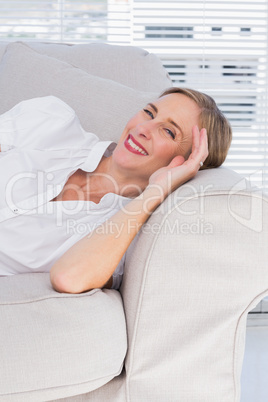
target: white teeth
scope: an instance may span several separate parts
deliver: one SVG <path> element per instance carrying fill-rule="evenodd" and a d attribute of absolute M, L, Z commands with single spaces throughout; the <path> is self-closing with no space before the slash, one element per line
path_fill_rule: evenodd
<path fill-rule="evenodd" d="M 148 156 L 148 154 L 135 144 L 131 139 L 130 137 L 128 140 L 128 144 L 134 149 L 138 151 L 142 154 L 146 156 L 147 154 Z"/>

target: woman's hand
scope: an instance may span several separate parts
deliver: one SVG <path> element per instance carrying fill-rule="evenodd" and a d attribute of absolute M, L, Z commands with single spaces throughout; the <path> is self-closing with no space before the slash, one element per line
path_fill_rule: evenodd
<path fill-rule="evenodd" d="M 193 129 L 192 151 L 188 159 L 185 162 L 183 156 L 175 156 L 168 166 L 159 169 L 151 175 L 148 187 L 158 187 L 164 200 L 171 192 L 195 176 L 200 168 L 200 162 L 204 162 L 208 155 L 208 146 L 207 133 L 205 127 L 199 132 L 198 126 L 194 126 Z"/>

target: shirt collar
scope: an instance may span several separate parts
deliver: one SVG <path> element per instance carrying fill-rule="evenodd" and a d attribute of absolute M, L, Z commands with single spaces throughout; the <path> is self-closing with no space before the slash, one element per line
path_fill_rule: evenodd
<path fill-rule="evenodd" d="M 81 167 L 84 171 L 93 172 L 97 167 L 100 161 L 103 156 L 108 157 L 112 154 L 114 150 L 117 145 L 114 141 L 98 141 L 91 149 L 87 158 L 83 165 Z M 108 193 L 103 196 L 98 204 L 95 204 L 97 210 L 99 208 L 104 208 L 106 207 L 110 209 L 112 204 L 114 209 L 120 209 L 132 199 L 127 197 L 112 193 Z"/>
<path fill-rule="evenodd" d="M 97 167 L 100 161 L 103 156 L 108 157 L 111 155 L 117 144 L 115 142 L 111 141 L 98 141 L 92 148 L 89 153 L 84 163 L 81 167 L 81 169 L 87 172 L 93 172 Z"/>

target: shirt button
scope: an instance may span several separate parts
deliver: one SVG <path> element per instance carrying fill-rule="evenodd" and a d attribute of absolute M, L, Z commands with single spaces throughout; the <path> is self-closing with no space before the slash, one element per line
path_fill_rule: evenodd
<path fill-rule="evenodd" d="M 18 213 L 18 209 L 13 209 L 13 212 Z"/>
<path fill-rule="evenodd" d="M 52 173 L 48 173 L 46 177 L 48 181 L 49 179 L 50 181 L 53 180 L 54 176 Z"/>

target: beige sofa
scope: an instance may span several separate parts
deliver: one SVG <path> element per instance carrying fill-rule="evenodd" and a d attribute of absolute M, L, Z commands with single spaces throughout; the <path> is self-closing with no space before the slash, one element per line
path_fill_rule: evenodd
<path fill-rule="evenodd" d="M 47 401 L 51 400 L 105 402 L 237 402 L 240 398 L 240 376 L 243 357 L 247 314 L 268 292 L 267 246 L 268 226 L 268 198 L 240 176 L 225 167 L 208 171 L 200 171 L 195 178 L 173 193 L 155 212 L 134 241 L 127 253 L 124 278 L 120 291 L 98 289 L 79 295 L 58 294 L 51 287 L 48 274 L 29 274 L 0 278 L 0 360 L 0 401 Z M 135 47 L 120 47 L 101 44 L 78 45 L 36 44 L 6 44 L 0 43 L 0 113 L 4 112 L 23 99 L 51 94 L 60 97 L 76 110 L 85 129 L 94 132 L 104 139 L 117 139 L 125 123 L 133 113 L 171 84 L 170 80 L 157 57 Z"/>

